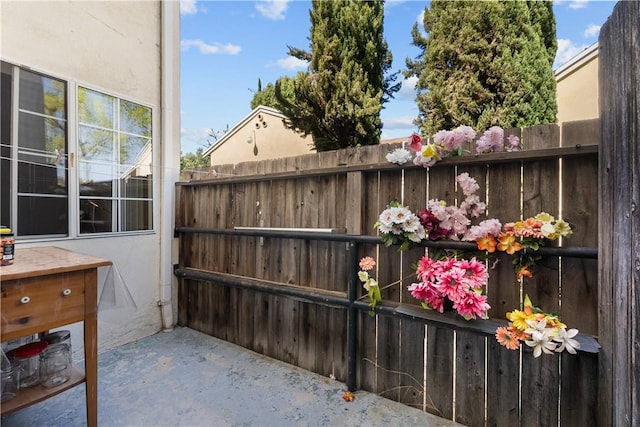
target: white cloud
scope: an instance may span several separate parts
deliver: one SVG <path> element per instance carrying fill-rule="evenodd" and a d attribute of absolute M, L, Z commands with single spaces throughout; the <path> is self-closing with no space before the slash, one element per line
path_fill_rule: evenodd
<path fill-rule="evenodd" d="M 572 9 L 581 9 L 587 7 L 587 4 L 589 0 L 574 0 L 569 4 L 569 8 Z"/>
<path fill-rule="evenodd" d="M 196 0 L 180 0 L 180 11 L 181 15 L 188 15 L 195 14 L 198 12 L 198 8 L 196 2 Z"/>
<path fill-rule="evenodd" d="M 566 63 L 572 58 L 588 47 L 589 46 L 584 44 L 579 46 L 575 45 L 571 40 L 567 39 L 558 39 L 557 41 L 558 47 L 555 60 L 553 66 L 554 69 Z"/>
<path fill-rule="evenodd" d="M 285 18 L 284 12 L 286 12 L 288 5 L 288 0 L 264 0 L 257 2 L 255 6 L 261 15 L 269 19 L 276 20 L 284 20 Z"/>
<path fill-rule="evenodd" d="M 395 95 L 396 99 L 400 98 L 405 99 L 414 100 L 416 96 L 415 87 L 419 77 L 413 76 L 402 80 L 400 89 Z"/>
<path fill-rule="evenodd" d="M 590 24 L 585 30 L 583 34 L 585 38 L 596 37 L 600 34 L 599 33 L 601 26 L 593 24 Z"/>
<path fill-rule="evenodd" d="M 416 117 L 408 116 L 399 116 L 401 117 L 396 117 L 384 119 L 384 130 L 401 129 L 407 129 L 417 127 L 413 123 Z"/>
<path fill-rule="evenodd" d="M 289 57 L 278 59 L 276 62 L 277 66 L 284 69 L 291 70 L 300 69 L 304 69 L 308 66 L 308 62 L 294 57 L 289 56 Z"/>
<path fill-rule="evenodd" d="M 181 40 L 181 50 L 186 51 L 193 47 L 197 48 L 201 53 L 206 55 L 211 54 L 223 54 L 234 55 L 238 54 L 241 50 L 241 46 L 234 45 L 229 43 L 225 45 L 218 43 L 208 44 L 199 39 L 193 39 L 189 40 Z"/>
<path fill-rule="evenodd" d="M 208 146 L 209 133 L 211 129 L 204 128 L 192 129 L 181 128 L 181 153 L 194 153 L 200 147 L 204 148 Z"/>

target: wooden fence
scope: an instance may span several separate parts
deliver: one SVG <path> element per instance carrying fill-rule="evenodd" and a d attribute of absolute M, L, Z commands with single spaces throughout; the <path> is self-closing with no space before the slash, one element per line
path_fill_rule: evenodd
<path fill-rule="evenodd" d="M 638 287 L 640 283 L 640 209 L 636 209 L 640 192 L 640 142 L 638 77 L 640 73 L 640 3 L 619 2 L 601 32 L 600 84 L 601 120 L 570 123 L 561 126 L 538 126 L 520 130 L 524 151 L 448 158 L 429 168 L 391 165 L 383 158 L 394 146 L 364 147 L 256 163 L 220 166 L 177 185 L 176 230 L 180 237 L 179 286 L 179 323 L 275 358 L 404 403 L 467 425 L 532 426 L 637 425 L 640 421 L 640 366 L 636 354 L 640 340 Z M 575 233 L 563 242 L 563 247 L 598 248 L 598 259 L 554 253 L 545 255 L 533 279 L 518 283 L 506 257 L 491 272 L 487 290 L 491 319 L 466 322 L 451 315 L 424 311 L 405 289 L 412 280 L 412 265 L 423 255 L 424 247 L 402 252 L 381 246 L 372 225 L 390 200 L 400 200 L 414 211 L 424 208 L 428 199 L 438 198 L 453 204 L 458 198 L 454 178 L 466 171 L 481 184 L 490 216 L 507 222 L 545 211 L 569 221 Z M 569 327 L 580 329 L 585 346 L 576 356 L 565 353 L 533 358 L 530 350 L 510 351 L 498 345 L 491 333 L 509 311 L 519 306 L 525 293 L 544 310 L 557 312 Z M 375 316 L 368 316 L 363 290 L 354 279 L 358 257 L 372 254 L 377 260 L 377 280 L 384 287 L 384 300 Z M 322 237 L 301 235 L 305 229 L 332 229 Z M 273 231 L 239 229 L 235 227 L 262 227 Z"/>
<path fill-rule="evenodd" d="M 425 207 L 428 199 L 437 198 L 452 204 L 458 199 L 454 176 L 465 171 L 478 180 L 486 197 L 489 215 L 508 223 L 544 211 L 569 220 L 574 232 L 564 246 L 597 247 L 597 187 L 599 120 L 565 124 L 561 130 L 555 125 L 518 129 L 525 151 L 446 158 L 430 169 L 389 164 L 383 157 L 395 146 L 375 146 L 255 163 L 216 167 L 214 179 L 196 180 L 179 184 L 176 228 L 180 233 L 180 270 L 217 273 L 208 280 L 181 280 L 179 323 L 323 375 L 347 381 L 348 308 L 336 303 L 318 304 L 303 296 L 289 297 L 261 291 L 257 284 L 302 288 L 319 295 L 347 297 L 349 277 L 348 252 L 345 242 L 222 234 L 210 231 L 249 227 L 304 229 L 327 229 L 351 235 L 376 235 L 373 225 L 390 200 L 400 200 L 415 212 Z M 360 243 L 357 256 L 372 255 L 377 259 L 377 279 L 384 288 L 384 307 L 393 307 L 392 315 L 369 316 L 365 310 L 359 312 L 356 365 L 357 387 L 468 425 L 557 425 L 559 416 L 564 425 L 587 425 L 597 414 L 597 355 L 592 348 L 575 356 L 566 354 L 533 358 L 530 350 L 510 351 L 497 344 L 483 320 L 461 322 L 446 314 L 438 323 L 424 311 L 405 288 L 415 279 L 411 266 L 425 253 L 422 247 L 399 253 L 395 247 Z M 519 307 L 525 293 L 546 311 L 559 312 L 564 322 L 588 335 L 598 335 L 597 260 L 590 258 L 546 256 L 533 277 L 519 285 L 509 259 L 504 257 L 491 273 L 487 291 L 492 318 L 504 320 L 505 313 Z M 254 283 L 253 287 L 239 286 L 240 282 Z"/>

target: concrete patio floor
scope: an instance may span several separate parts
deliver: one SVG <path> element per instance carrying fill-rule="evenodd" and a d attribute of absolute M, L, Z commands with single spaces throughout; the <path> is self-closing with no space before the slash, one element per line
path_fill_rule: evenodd
<path fill-rule="evenodd" d="M 187 328 L 177 328 L 170 332 L 163 332 L 100 354 L 99 359 L 99 426 L 354 426 L 453 426 L 457 424 L 367 392 L 357 391 L 353 402 L 344 401 L 345 384 L 275 360 Z M 86 425 L 84 384 L 45 401 L 2 418 L 2 427 L 73 427 Z"/>

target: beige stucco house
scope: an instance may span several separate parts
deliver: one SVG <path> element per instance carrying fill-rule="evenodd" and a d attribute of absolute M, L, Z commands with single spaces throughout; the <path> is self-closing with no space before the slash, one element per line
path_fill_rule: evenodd
<path fill-rule="evenodd" d="M 204 152 L 202 156 L 210 156 L 210 165 L 234 164 L 246 161 L 254 161 L 301 155 L 310 153 L 313 147 L 312 136 L 305 137 L 286 127 L 283 121 L 285 117 L 279 110 L 264 106 L 258 106 L 234 126 L 221 138 Z"/>
<path fill-rule="evenodd" d="M 174 309 L 172 296 L 175 285 L 172 267 L 175 257 L 173 205 L 174 184 L 178 178 L 180 151 L 179 95 L 180 43 L 180 14 L 178 1 L 0 1 L 0 55 L 2 70 L 1 177 L 0 224 L 10 227 L 16 234 L 15 263 L 19 262 L 23 247 L 56 246 L 113 261 L 113 267 L 100 267 L 98 274 L 98 292 L 111 297 L 100 301 L 98 314 L 99 350 L 105 350 L 173 326 Z M 75 356 L 83 351 L 82 324 L 70 326 Z"/>
<path fill-rule="evenodd" d="M 599 118 L 598 57 L 599 47 L 597 43 L 582 51 L 572 59 L 555 70 L 557 89 L 557 101 L 558 107 L 557 122 L 559 123 Z"/>

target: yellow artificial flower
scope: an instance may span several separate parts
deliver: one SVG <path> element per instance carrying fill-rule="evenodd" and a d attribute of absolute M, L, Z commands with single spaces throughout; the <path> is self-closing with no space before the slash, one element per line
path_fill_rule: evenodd
<path fill-rule="evenodd" d="M 563 220 L 557 220 L 555 224 L 555 229 L 556 233 L 564 237 L 566 237 L 572 234 L 572 230 L 569 224 Z"/>

